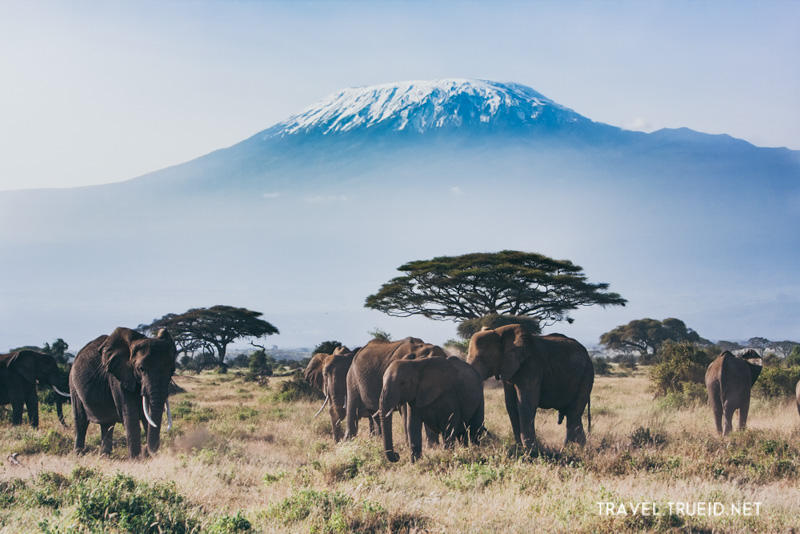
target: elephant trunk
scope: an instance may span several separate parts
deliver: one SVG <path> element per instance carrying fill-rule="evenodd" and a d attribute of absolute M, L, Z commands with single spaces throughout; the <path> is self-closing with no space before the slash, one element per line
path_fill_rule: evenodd
<path fill-rule="evenodd" d="M 380 423 L 385 453 L 387 459 L 391 462 L 397 462 L 400 456 L 395 452 L 393 447 L 392 424 L 392 413 L 397 403 L 396 399 L 392 398 L 397 396 L 392 394 L 391 388 L 384 385 L 381 395 L 378 414 L 379 414 Z"/>
<path fill-rule="evenodd" d="M 166 394 L 161 395 L 153 395 L 149 398 L 143 395 L 143 405 L 145 417 L 149 423 L 147 429 L 147 448 L 150 454 L 154 454 L 158 451 L 160 444 L 160 435 L 161 425 L 165 407 L 167 407 L 168 419 L 171 419 L 169 412 L 168 403 Z M 171 420 L 168 425 L 171 426 Z"/>

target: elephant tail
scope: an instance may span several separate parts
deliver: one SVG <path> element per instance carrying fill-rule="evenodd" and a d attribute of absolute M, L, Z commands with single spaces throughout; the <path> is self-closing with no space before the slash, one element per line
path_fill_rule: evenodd
<path fill-rule="evenodd" d="M 587 402 L 587 414 L 588 432 L 591 433 L 591 398 L 590 396 Z"/>

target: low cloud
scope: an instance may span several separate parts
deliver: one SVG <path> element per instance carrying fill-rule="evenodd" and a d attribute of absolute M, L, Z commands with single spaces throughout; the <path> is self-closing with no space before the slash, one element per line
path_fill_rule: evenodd
<path fill-rule="evenodd" d="M 626 130 L 648 132 L 654 131 L 652 125 L 645 119 L 641 117 L 637 117 L 631 121 L 627 122 L 622 128 Z"/>
<path fill-rule="evenodd" d="M 277 192 L 273 192 L 269 193 L 265 193 L 261 196 L 263 196 L 263 198 L 268 199 L 277 198 L 281 196 L 281 193 Z"/>
<path fill-rule="evenodd" d="M 457 196 L 459 196 L 463 195 L 463 191 L 460 187 L 456 186 L 450 188 L 450 190 L 452 195 Z"/>

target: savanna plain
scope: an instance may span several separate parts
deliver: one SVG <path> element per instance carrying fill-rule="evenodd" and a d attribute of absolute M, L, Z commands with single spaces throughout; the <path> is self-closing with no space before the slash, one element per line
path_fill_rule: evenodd
<path fill-rule="evenodd" d="M 486 382 L 486 426 L 491 433 L 480 445 L 424 448 L 422 459 L 413 464 L 403 440 L 400 417 L 394 417 L 395 444 L 402 460 L 394 465 L 385 459 L 379 438 L 369 436 L 366 420 L 362 420 L 356 440 L 335 444 L 326 411 L 314 417 L 323 400 L 294 377 L 270 377 L 268 384 L 250 381 L 236 371 L 176 374 L 174 381 L 183 390 L 170 396 L 174 422 L 172 433 L 162 433 L 162 446 L 155 458 L 128 460 L 121 424 L 117 426 L 113 456 L 99 455 L 99 427 L 91 425 L 84 456 L 74 454 L 72 430 L 61 426 L 54 413 L 42 405 L 40 428 L 11 427 L 9 410 L 0 413 L 0 532 L 321 532 L 797 532 L 800 525 L 800 418 L 792 401 L 753 398 L 747 430 L 718 438 L 711 413 L 705 402 L 686 403 L 669 397 L 654 398 L 646 370 L 622 370 L 614 366 L 610 376 L 596 376 L 591 405 L 592 423 L 586 447 L 562 446 L 565 430 L 552 410 L 540 410 L 535 421 L 542 451 L 533 456 L 516 453 L 501 386 L 493 380 Z M 65 417 L 71 427 L 69 406 Z"/>

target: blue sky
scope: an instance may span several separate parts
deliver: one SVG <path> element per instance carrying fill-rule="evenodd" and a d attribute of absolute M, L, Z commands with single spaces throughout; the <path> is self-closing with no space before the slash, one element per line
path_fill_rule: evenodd
<path fill-rule="evenodd" d="M 784 146 L 800 150 L 800 60 L 800 1 L 750 2 L 335 2 L 63 2 L 6 0 L 0 4 L 0 190 L 34 187 L 69 187 L 123 180 L 175 164 L 233 144 L 281 120 L 340 88 L 413 79 L 481 78 L 522 83 L 592 119 L 618 126 L 647 130 L 683 126 L 709 133 L 727 133 L 761 146 Z"/>

